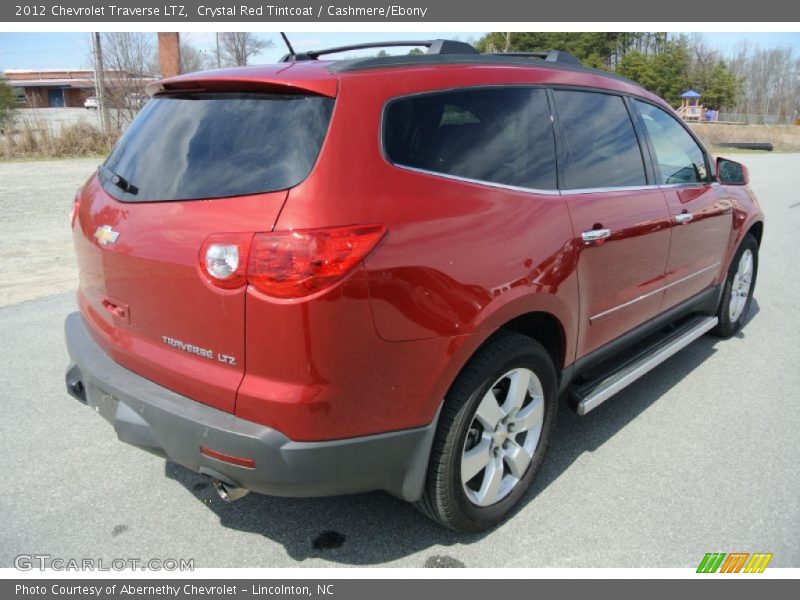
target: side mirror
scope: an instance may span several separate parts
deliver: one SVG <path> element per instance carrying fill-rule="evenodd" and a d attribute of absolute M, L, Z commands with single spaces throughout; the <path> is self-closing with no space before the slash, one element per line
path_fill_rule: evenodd
<path fill-rule="evenodd" d="M 747 185 L 749 182 L 749 174 L 747 169 L 743 164 L 724 158 L 719 157 L 716 162 L 717 175 L 720 183 L 730 185 Z"/>

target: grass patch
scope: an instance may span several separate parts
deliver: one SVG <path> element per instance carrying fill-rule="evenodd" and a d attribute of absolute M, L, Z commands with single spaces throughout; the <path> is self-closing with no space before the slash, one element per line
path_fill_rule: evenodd
<path fill-rule="evenodd" d="M 794 125 L 739 125 L 704 123 L 691 123 L 690 126 L 697 136 L 708 146 L 725 153 L 763 152 L 723 147 L 719 144 L 726 142 L 767 142 L 773 144 L 775 151 L 782 152 L 800 152 L 800 126 Z"/>
<path fill-rule="evenodd" d="M 13 120 L 0 135 L 0 159 L 10 160 L 21 159 L 88 157 L 107 155 L 119 137 L 119 132 L 104 133 L 99 126 L 90 123 L 82 122 L 53 125 L 36 118 L 21 118 Z"/>

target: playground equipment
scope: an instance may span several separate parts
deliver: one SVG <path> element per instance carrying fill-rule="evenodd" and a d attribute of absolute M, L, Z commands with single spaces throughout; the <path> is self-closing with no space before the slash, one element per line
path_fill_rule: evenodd
<path fill-rule="evenodd" d="M 705 114 L 704 108 L 699 100 L 701 96 L 699 92 L 692 90 L 688 90 L 681 95 L 681 105 L 677 110 L 677 112 L 684 121 L 700 121 L 704 120 Z"/>

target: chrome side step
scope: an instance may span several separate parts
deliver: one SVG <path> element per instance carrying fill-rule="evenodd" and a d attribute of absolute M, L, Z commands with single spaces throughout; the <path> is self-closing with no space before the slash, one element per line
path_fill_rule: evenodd
<path fill-rule="evenodd" d="M 586 414 L 682 349 L 717 325 L 718 317 L 699 316 L 685 323 L 644 353 L 598 381 L 593 381 L 573 389 L 571 395 L 577 413 L 582 416 Z"/>

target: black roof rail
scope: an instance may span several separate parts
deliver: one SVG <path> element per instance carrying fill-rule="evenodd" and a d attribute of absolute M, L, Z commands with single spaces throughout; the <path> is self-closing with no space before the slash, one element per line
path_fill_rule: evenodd
<path fill-rule="evenodd" d="M 573 55 L 565 51 L 553 50 L 548 51 L 528 52 L 512 52 L 492 53 L 486 54 L 492 56 L 501 56 L 525 58 L 537 58 L 545 61 L 578 65 L 582 65 L 581 61 Z"/>
<path fill-rule="evenodd" d="M 325 67 L 329 72 L 336 73 L 355 72 L 381 68 L 398 68 L 443 65 L 509 65 L 567 70 L 586 73 L 591 73 L 599 76 L 624 82 L 641 88 L 639 84 L 612 72 L 603 71 L 585 66 L 576 61 L 567 61 L 543 60 L 537 56 L 516 56 L 509 54 L 479 54 L 466 55 L 433 55 L 425 54 L 417 56 L 407 55 L 398 55 L 383 57 L 369 57 L 334 61 Z"/>
<path fill-rule="evenodd" d="M 364 49 L 395 47 L 428 47 L 426 54 L 431 55 L 451 55 L 480 54 L 473 46 L 465 42 L 440 39 L 433 40 L 412 40 L 394 41 L 374 42 L 342 46 L 310 51 L 286 54 L 279 61 L 283 63 L 316 60 L 321 56 L 331 54 Z"/>

